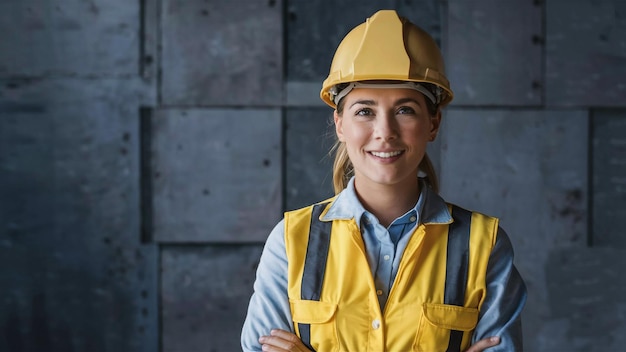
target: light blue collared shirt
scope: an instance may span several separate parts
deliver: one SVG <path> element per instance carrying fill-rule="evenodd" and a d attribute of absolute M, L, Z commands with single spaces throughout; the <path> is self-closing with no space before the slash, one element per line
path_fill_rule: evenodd
<path fill-rule="evenodd" d="M 388 228 L 381 225 L 376 217 L 365 209 L 358 199 L 354 187 L 354 178 L 352 178 L 345 190 L 340 193 L 322 220 L 355 219 L 364 240 L 367 258 L 376 287 L 380 306 L 383 311 L 401 261 L 402 255 L 413 231 L 419 223 L 452 223 L 452 217 L 444 200 L 421 181 L 421 193 L 415 206 L 402 216 L 394 220 Z M 526 289 L 522 279 L 513 264 L 513 250 L 507 235 L 503 230 L 499 228 L 495 245 L 490 256 L 486 277 L 487 287 L 487 294 L 479 315 L 479 319 L 472 342 L 491 336 L 500 336 L 502 342 L 488 351 L 522 351 L 521 312 L 526 299 Z M 287 262 L 284 238 L 284 222 L 280 221 L 269 235 L 265 245 L 257 271 L 257 275 L 241 337 L 243 351 L 261 351 L 261 346 L 258 341 L 259 336 L 268 335 L 273 328 L 294 332 L 287 292 Z"/>

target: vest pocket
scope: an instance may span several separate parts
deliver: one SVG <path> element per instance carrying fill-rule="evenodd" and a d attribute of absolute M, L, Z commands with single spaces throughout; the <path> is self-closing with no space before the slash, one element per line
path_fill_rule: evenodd
<path fill-rule="evenodd" d="M 446 351 L 450 337 L 450 331 L 456 330 L 464 332 L 464 340 L 469 341 L 467 332 L 473 331 L 477 325 L 479 313 L 478 309 L 444 304 L 424 303 L 422 307 L 422 317 L 416 340 L 415 351 Z M 463 345 L 462 350 L 468 347 Z"/>
<path fill-rule="evenodd" d="M 318 351 L 331 351 L 338 350 L 338 343 L 335 319 L 334 319 L 337 308 L 337 304 L 333 303 L 319 301 L 305 300 L 292 300 L 290 302 L 292 317 L 296 330 L 299 330 L 299 324 L 305 324 L 310 326 L 310 343 L 313 348 Z"/>

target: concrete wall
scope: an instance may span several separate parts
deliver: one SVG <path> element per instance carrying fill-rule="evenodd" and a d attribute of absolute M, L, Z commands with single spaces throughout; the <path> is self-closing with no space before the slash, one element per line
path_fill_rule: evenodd
<path fill-rule="evenodd" d="M 626 211 L 626 5 L 622 0 L 509 0 L 341 1 L 330 6 L 322 1 L 95 0 L 90 2 L 26 0 L 0 2 L 0 268 L 0 351 L 185 351 L 235 351 L 264 239 L 283 212 L 331 196 L 331 111 L 317 98 L 335 47 L 346 32 L 379 8 L 394 8 L 430 32 L 442 46 L 456 99 L 445 112 L 442 134 L 429 150 L 439 171 L 443 195 L 451 202 L 500 217 L 516 248 L 516 262 L 529 287 L 529 300 L 523 316 L 527 351 L 620 350 L 625 343 L 626 280 L 620 270 L 626 263 L 626 236 L 618 223 Z"/>

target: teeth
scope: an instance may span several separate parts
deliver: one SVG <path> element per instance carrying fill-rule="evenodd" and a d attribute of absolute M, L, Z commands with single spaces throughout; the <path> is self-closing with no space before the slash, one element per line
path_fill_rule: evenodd
<path fill-rule="evenodd" d="M 378 157 L 385 158 L 389 158 L 401 154 L 401 151 L 387 152 L 376 152 L 372 151 L 371 154 Z"/>

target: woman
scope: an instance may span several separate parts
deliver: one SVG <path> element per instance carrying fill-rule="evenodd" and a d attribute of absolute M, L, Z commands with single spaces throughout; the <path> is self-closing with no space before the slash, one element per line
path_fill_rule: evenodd
<path fill-rule="evenodd" d="M 520 314 L 526 298 L 525 286 L 513 264 L 513 252 L 506 233 L 499 228 L 497 219 L 447 204 L 438 196 L 436 178 L 426 152 L 427 143 L 435 139 L 440 127 L 441 110 L 453 97 L 445 74 L 440 51 L 430 35 L 391 11 L 379 11 L 348 34 L 337 48 L 329 76 L 323 84 L 320 98 L 333 108 L 337 141 L 333 178 L 336 196 L 313 206 L 289 212 L 270 234 L 260 261 L 252 297 L 242 334 L 242 347 L 246 351 L 480 351 L 493 346 L 492 351 L 519 351 L 522 345 Z"/>

